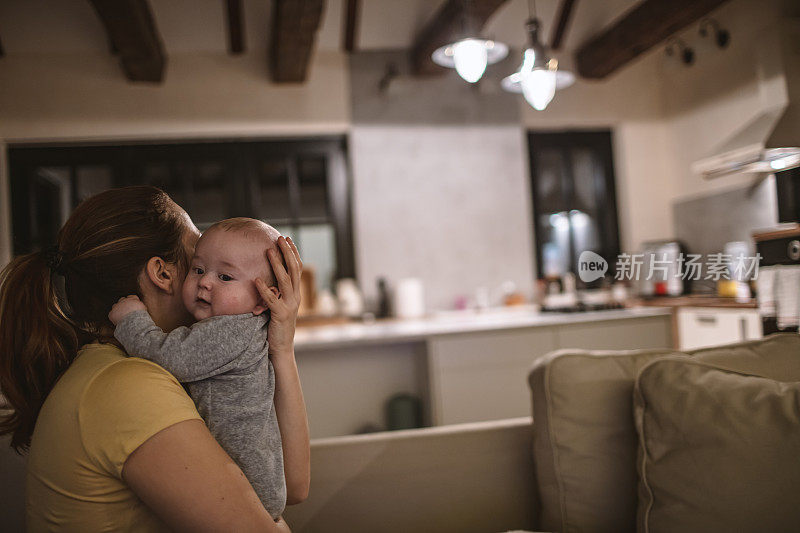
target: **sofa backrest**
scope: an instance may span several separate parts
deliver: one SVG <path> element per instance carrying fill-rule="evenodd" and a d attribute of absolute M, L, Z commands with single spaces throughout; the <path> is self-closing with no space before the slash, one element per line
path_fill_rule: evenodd
<path fill-rule="evenodd" d="M 624 533 L 635 531 L 637 478 L 636 469 L 637 438 L 633 422 L 632 397 L 634 380 L 639 370 L 652 360 L 674 352 L 661 350 L 599 351 L 562 350 L 548 355 L 535 363 L 529 375 L 533 406 L 533 453 L 541 508 L 539 528 L 547 531 Z"/>
<path fill-rule="evenodd" d="M 531 444 L 531 417 L 311 440 L 311 485 L 308 499 L 300 504 L 287 507 L 284 517 L 295 532 L 347 531 L 353 533 L 398 533 L 432 531 L 444 533 L 461 533 L 518 530 L 533 530 L 536 522 L 532 502 L 535 496 L 533 462 L 529 452 Z"/>

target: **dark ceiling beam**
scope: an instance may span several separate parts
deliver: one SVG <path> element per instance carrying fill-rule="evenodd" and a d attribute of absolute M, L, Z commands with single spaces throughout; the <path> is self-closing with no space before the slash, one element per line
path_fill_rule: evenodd
<path fill-rule="evenodd" d="M 245 49 L 244 34 L 242 0 L 226 0 L 226 12 L 228 36 L 228 52 L 233 55 L 238 55 L 243 53 Z"/>
<path fill-rule="evenodd" d="M 314 45 L 316 34 L 321 22 L 324 0 L 273 0 L 271 39 L 269 54 L 270 72 L 272 80 L 278 83 L 300 83 L 305 82 Z"/>
<path fill-rule="evenodd" d="M 162 82 L 164 73 L 166 58 L 162 42 L 147 0 L 89 0 L 93 6 L 105 28 L 114 49 L 118 51 L 121 64 L 127 78 L 135 82 Z"/>
<path fill-rule="evenodd" d="M 346 52 L 350 53 L 354 52 L 357 46 L 356 39 L 358 30 L 359 16 L 359 0 L 347 0 L 346 6 L 345 19 L 344 44 L 344 48 Z"/>
<path fill-rule="evenodd" d="M 577 69 L 580 76 L 587 78 L 601 79 L 612 73 L 639 55 L 663 41 L 671 35 L 707 14 L 727 0 L 645 0 L 633 8 L 602 33 L 582 45 L 576 54 Z"/>
<path fill-rule="evenodd" d="M 467 26 L 480 30 L 491 16 L 507 0 L 475 0 L 468 2 L 461 0 L 447 0 L 430 21 L 417 36 L 411 48 L 411 63 L 414 74 L 433 74 L 442 72 L 443 68 L 435 65 L 431 59 L 431 55 L 437 48 L 465 37 L 464 31 Z M 468 14 L 464 7 L 468 5 Z M 470 16 L 467 24 L 467 16 Z"/>
<path fill-rule="evenodd" d="M 556 25 L 552 35 L 550 46 L 550 50 L 559 50 L 566 34 L 566 29 L 577 0 L 561 0 L 558 13 L 556 17 Z"/>

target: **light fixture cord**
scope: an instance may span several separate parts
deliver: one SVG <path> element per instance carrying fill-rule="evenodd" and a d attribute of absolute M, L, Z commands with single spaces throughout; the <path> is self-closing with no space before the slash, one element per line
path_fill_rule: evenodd
<path fill-rule="evenodd" d="M 536 8 L 536 0 L 529 0 L 528 2 L 529 18 L 536 18 L 537 11 Z"/>

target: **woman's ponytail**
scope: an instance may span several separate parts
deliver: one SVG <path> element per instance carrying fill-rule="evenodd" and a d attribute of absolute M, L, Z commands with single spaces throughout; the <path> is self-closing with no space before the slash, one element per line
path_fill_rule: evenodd
<path fill-rule="evenodd" d="M 80 346 L 86 339 L 67 317 L 59 303 L 58 289 L 62 257 L 58 251 L 50 249 L 15 258 L 0 274 L 0 372 L 0 388 L 7 404 L 0 416 L 0 434 L 12 433 L 11 445 L 18 453 L 28 449 L 36 418 L 45 398 L 58 378 L 74 359 Z"/>
<path fill-rule="evenodd" d="M 108 190 L 88 198 L 73 211 L 56 238 L 59 246 L 15 258 L 0 274 L 0 401 L 5 395 L 5 401 L 0 407 L 0 435 L 12 433 L 11 446 L 20 452 L 28 448 L 39 411 L 57 380 L 73 361 L 82 345 L 93 341 L 108 342 L 113 334 L 113 326 L 107 317 L 111 307 L 119 298 L 139 291 L 139 277 L 148 259 L 156 256 L 179 266 L 181 275 L 185 274 L 190 256 L 184 237 L 196 230 L 185 212 L 161 190 L 150 186 L 137 186 Z"/>

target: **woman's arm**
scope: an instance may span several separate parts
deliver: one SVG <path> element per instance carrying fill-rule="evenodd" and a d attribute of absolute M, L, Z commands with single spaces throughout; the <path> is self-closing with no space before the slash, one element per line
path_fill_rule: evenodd
<path fill-rule="evenodd" d="M 252 487 L 240 469 L 217 443 L 202 420 L 195 419 L 180 422 L 162 430 L 144 442 L 125 461 L 122 472 L 123 479 L 143 502 L 172 529 L 178 531 L 233 531 L 290 532 L 282 518 L 276 523 L 264 508 Z"/>
<path fill-rule="evenodd" d="M 309 434 L 306 411 L 297 368 L 294 358 L 294 353 L 290 353 L 283 361 L 273 363 L 276 376 L 276 387 L 274 401 L 282 442 L 285 476 L 287 491 L 287 505 L 299 504 L 306 499 L 308 495 L 310 482 L 310 455 Z"/>
<path fill-rule="evenodd" d="M 256 280 L 257 287 L 271 312 L 270 323 L 268 327 L 269 352 L 275 373 L 275 388 L 274 401 L 282 442 L 287 496 L 287 504 L 297 504 L 307 499 L 310 483 L 310 452 L 309 433 L 306 410 L 294 353 L 294 337 L 297 314 L 300 302 L 300 280 L 302 265 L 297 249 L 292 242 L 280 237 L 277 243 L 286 264 L 285 269 L 281 257 L 274 249 L 268 249 L 268 256 L 277 280 L 279 294 L 267 287 L 263 280 Z"/>

